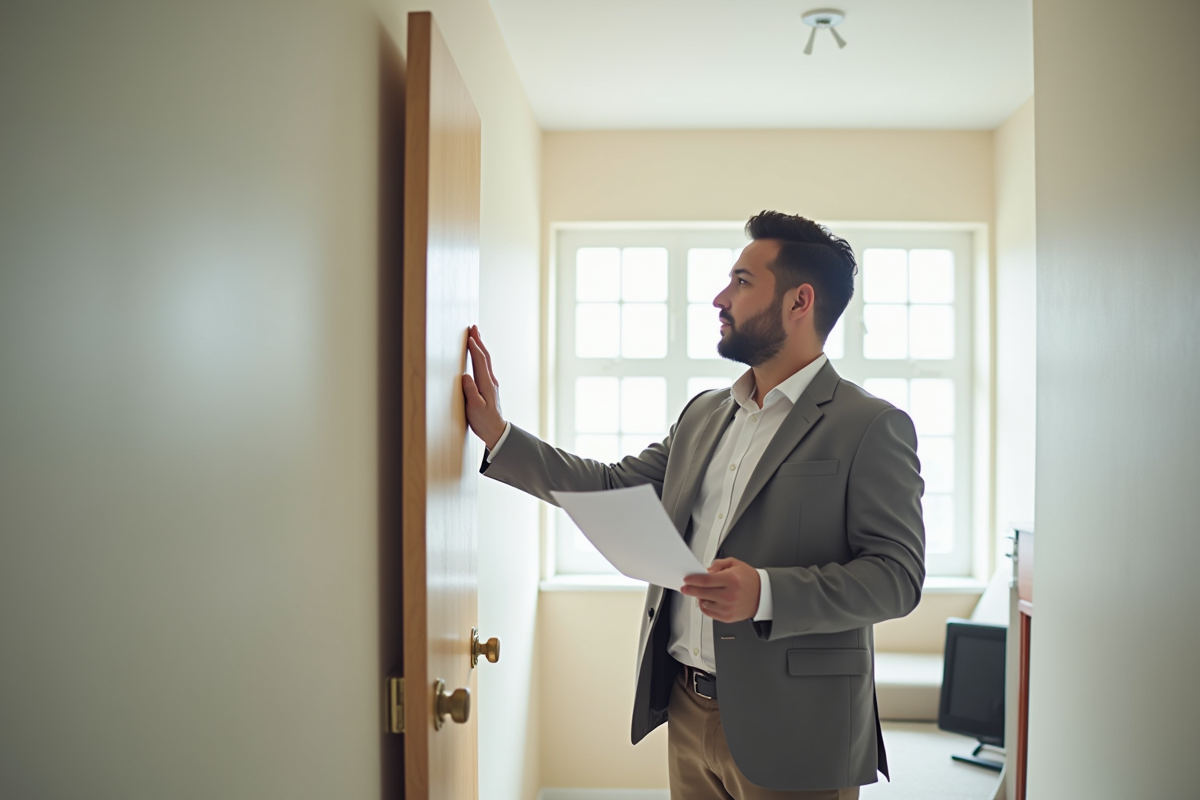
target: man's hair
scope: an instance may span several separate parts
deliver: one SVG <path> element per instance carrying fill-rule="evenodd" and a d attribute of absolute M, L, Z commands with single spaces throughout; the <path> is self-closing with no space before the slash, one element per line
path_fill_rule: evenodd
<path fill-rule="evenodd" d="M 815 296 L 814 311 L 814 328 L 822 340 L 826 338 L 847 306 L 853 294 L 857 264 L 852 248 L 847 241 L 831 233 L 827 228 L 804 217 L 765 210 L 748 219 L 745 232 L 752 240 L 771 239 L 780 241 L 780 248 L 776 257 L 769 266 L 776 278 L 776 299 L 785 292 L 806 283 L 813 287 Z"/>

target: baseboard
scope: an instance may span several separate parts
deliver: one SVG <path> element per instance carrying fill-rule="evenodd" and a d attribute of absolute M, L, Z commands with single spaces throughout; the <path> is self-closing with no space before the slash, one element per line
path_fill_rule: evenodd
<path fill-rule="evenodd" d="M 668 789 L 606 789 L 584 788 L 542 788 L 538 794 L 538 800 L 669 800 L 670 794 Z"/>

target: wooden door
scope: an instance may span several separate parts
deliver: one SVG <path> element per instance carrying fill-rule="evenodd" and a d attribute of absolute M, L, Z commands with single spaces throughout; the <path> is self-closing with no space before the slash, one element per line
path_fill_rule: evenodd
<path fill-rule="evenodd" d="M 477 727 L 474 708 L 464 723 L 436 715 L 435 683 L 442 681 L 448 694 L 462 688 L 475 695 L 471 632 L 477 621 L 476 529 L 477 456 L 466 425 L 461 385 L 467 328 L 475 321 L 478 298 L 480 156 L 480 119 L 430 13 L 412 13 L 408 21 L 407 64 L 391 66 L 392 100 L 381 100 L 381 136 L 404 127 L 403 166 L 384 158 L 381 209 L 395 208 L 395 181 L 403 181 L 403 239 L 397 243 L 392 220 L 382 219 L 381 248 L 386 271 L 389 252 L 403 251 L 402 281 L 382 277 L 384 359 L 400 354 L 399 363 L 382 364 L 385 438 L 382 477 L 392 494 L 384 501 L 381 570 L 385 670 L 401 661 L 404 681 L 404 734 L 384 734 L 384 797 L 473 799 L 477 797 Z M 400 619 L 394 611 L 396 567 L 401 571 Z M 401 122 L 394 92 L 406 95 Z M 394 639 L 398 631 L 403 645 L 398 660 Z"/>

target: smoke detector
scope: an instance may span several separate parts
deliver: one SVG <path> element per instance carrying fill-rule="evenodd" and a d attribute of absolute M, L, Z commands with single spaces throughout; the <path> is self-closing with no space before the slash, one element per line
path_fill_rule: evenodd
<path fill-rule="evenodd" d="M 823 29 L 828 29 L 836 41 L 840 49 L 846 47 L 846 41 L 836 32 L 836 27 L 844 21 L 846 14 L 842 11 L 834 9 L 818 9 L 805 12 L 802 16 L 803 23 L 813 28 L 804 51 L 805 55 L 811 55 L 817 31 Z"/>

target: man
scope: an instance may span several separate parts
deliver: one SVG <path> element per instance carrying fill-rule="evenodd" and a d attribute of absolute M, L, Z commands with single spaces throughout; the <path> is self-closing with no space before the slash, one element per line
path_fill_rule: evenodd
<path fill-rule="evenodd" d="M 672 800 L 787 798 L 857 798 L 860 786 L 888 774 L 874 694 L 872 624 L 909 613 L 919 602 L 924 576 L 924 536 L 915 431 L 908 415 L 840 378 L 822 351 L 825 339 L 852 296 L 857 267 L 849 244 L 806 218 L 765 211 L 748 220 L 750 241 L 732 268 L 729 284 L 713 299 L 721 324 L 720 355 L 751 367 L 730 389 L 705 392 L 690 400 L 665 440 L 611 466 L 557 450 L 503 419 L 497 399 L 498 384 L 477 328 L 467 338 L 475 377 L 462 376 L 469 424 L 488 447 L 481 472 L 553 503 L 550 490 L 590 491 L 649 483 L 708 573 L 689 577 L 679 592 L 649 587 L 642 625 L 632 729 L 634 744 L 666 720 Z"/>

